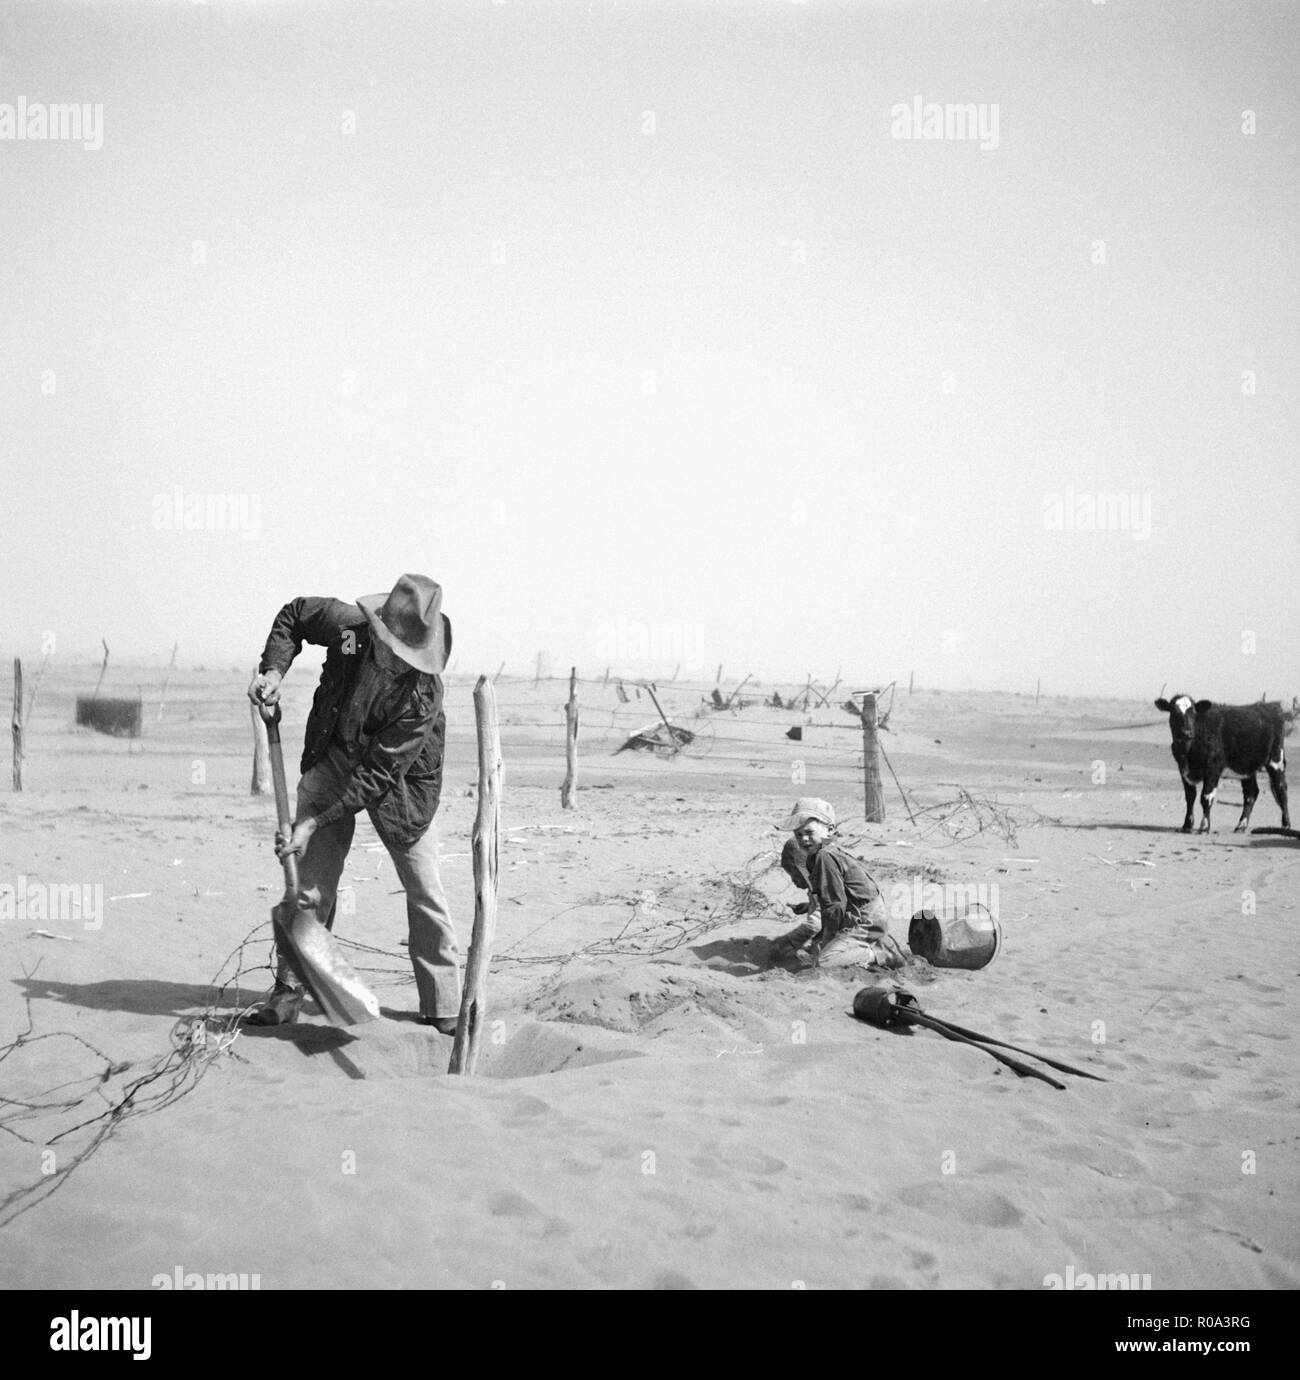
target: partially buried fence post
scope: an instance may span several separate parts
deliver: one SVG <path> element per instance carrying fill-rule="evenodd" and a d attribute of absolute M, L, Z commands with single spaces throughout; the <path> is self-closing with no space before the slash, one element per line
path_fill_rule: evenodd
<path fill-rule="evenodd" d="M 12 776 L 12 789 L 17 792 L 21 792 L 23 788 L 22 773 L 23 769 L 24 743 L 23 676 L 21 659 L 15 657 L 13 671 L 14 683 L 13 692 L 12 731 L 13 753 Z"/>
<path fill-rule="evenodd" d="M 264 795 L 271 789 L 268 735 L 265 721 L 259 711 L 259 706 L 250 700 L 250 708 L 253 725 L 254 747 L 253 763 L 250 790 L 251 795 Z"/>
<path fill-rule="evenodd" d="M 571 672 L 568 702 L 566 706 L 566 773 L 561 789 L 561 804 L 563 809 L 573 808 L 573 794 L 576 787 L 576 767 L 579 715 L 576 691 L 576 667 L 572 667 Z"/>
<path fill-rule="evenodd" d="M 494 691 L 488 679 L 481 675 L 475 687 L 474 697 L 478 742 L 478 793 L 477 812 L 472 835 L 472 851 L 475 892 L 475 910 L 471 943 L 466 966 L 464 990 L 448 1073 L 474 1074 L 486 1010 L 485 987 L 497 915 L 498 837 L 502 772 L 497 710 Z"/>
<path fill-rule="evenodd" d="M 863 695 L 862 716 L 864 756 L 864 805 L 866 821 L 870 823 L 883 823 L 885 819 L 884 799 L 879 760 L 879 749 L 877 737 L 877 692 L 869 692 Z"/>

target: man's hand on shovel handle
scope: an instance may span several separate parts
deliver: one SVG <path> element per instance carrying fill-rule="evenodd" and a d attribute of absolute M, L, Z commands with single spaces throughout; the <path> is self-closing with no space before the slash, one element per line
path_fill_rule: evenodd
<path fill-rule="evenodd" d="M 305 851 L 309 842 L 317 827 L 316 819 L 309 816 L 294 824 L 290 838 L 286 841 L 282 832 L 277 831 L 275 838 L 276 855 L 281 861 L 286 855 L 293 854 L 301 856 Z"/>
<path fill-rule="evenodd" d="M 250 683 L 247 693 L 251 701 L 256 704 L 274 705 L 279 700 L 282 675 L 277 671 L 272 669 L 255 675 Z"/>

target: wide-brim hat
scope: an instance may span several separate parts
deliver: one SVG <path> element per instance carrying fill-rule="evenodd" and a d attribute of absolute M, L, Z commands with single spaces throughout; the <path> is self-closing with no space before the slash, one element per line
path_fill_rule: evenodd
<path fill-rule="evenodd" d="M 778 827 L 792 831 L 799 828 L 810 819 L 817 819 L 834 829 L 836 822 L 834 808 L 825 799 L 808 797 L 797 800 L 792 812 Z"/>
<path fill-rule="evenodd" d="M 435 674 L 441 673 L 445 666 L 448 640 L 445 617 L 441 613 L 441 587 L 434 581 L 422 575 L 404 574 L 387 594 L 361 595 L 356 602 L 366 617 L 374 634 L 401 659 L 420 671 Z"/>

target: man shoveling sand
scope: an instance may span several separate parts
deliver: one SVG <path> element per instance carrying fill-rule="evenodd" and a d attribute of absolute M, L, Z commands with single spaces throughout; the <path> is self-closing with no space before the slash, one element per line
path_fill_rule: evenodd
<path fill-rule="evenodd" d="M 441 610 L 441 587 L 427 577 L 407 574 L 388 593 L 360 597 L 354 605 L 332 598 L 300 597 L 279 611 L 248 694 L 254 702 L 275 704 L 282 679 L 305 641 L 329 649 L 307 726 L 292 837 L 277 836 L 277 855 L 296 854 L 300 857 L 297 905 L 332 928 L 339 882 L 353 836 L 356 812 L 366 809 L 406 891 L 410 955 L 415 974 L 422 1022 L 454 1035 L 460 1002 L 459 951 L 438 869 L 438 842 L 433 821 L 440 797 L 445 729 L 441 675 L 451 644 L 451 625 Z M 248 1018 L 251 1024 L 272 1026 L 296 1021 L 304 995 L 281 951 L 278 956 L 275 985 L 266 1002 Z"/>

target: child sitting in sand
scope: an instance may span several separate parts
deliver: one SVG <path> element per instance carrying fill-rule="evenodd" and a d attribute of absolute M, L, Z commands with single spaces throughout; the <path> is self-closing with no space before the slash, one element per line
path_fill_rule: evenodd
<path fill-rule="evenodd" d="M 817 798 L 801 798 L 781 827 L 792 830 L 794 849 L 788 842 L 782 856 L 782 865 L 790 876 L 810 892 L 804 922 L 772 943 L 771 956 L 774 960 L 791 958 L 806 947 L 812 963 L 830 967 L 861 965 L 888 968 L 902 967 L 906 958 L 889 935 L 887 913 L 880 891 L 860 862 L 831 841 L 835 831 L 835 812 L 828 802 Z"/>

